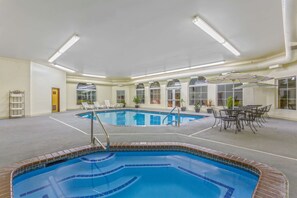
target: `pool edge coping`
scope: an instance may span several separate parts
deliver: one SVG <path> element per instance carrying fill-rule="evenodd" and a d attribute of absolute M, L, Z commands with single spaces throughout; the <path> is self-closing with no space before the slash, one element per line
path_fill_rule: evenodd
<path fill-rule="evenodd" d="M 285 175 L 278 170 L 265 164 L 261 163 L 234 155 L 214 150 L 199 146 L 186 143 L 170 142 L 134 142 L 130 143 L 113 143 L 110 147 L 110 151 L 147 151 L 151 150 L 160 151 L 170 150 L 175 151 L 181 151 L 204 157 L 233 166 L 244 169 L 260 176 L 257 184 L 253 193 L 253 198 L 268 197 L 289 197 L 289 183 Z M 66 159 L 72 159 L 84 155 L 100 151 L 104 151 L 102 147 L 90 145 L 78 147 L 43 155 L 15 163 L 10 166 L 0 169 L 0 198 L 13 198 L 13 188 L 12 184 L 13 178 L 21 174 L 40 168 L 46 167 L 47 164 Z"/>

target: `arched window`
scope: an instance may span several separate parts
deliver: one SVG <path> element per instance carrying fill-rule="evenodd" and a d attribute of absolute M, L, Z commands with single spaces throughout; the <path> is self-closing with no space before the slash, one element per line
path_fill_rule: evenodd
<path fill-rule="evenodd" d="M 167 88 L 180 89 L 181 85 L 179 80 L 177 79 L 172 79 L 174 80 L 170 80 L 167 84 Z"/>
<path fill-rule="evenodd" d="M 174 80 L 170 80 L 167 84 L 167 106 L 169 107 L 173 107 L 177 106 L 180 107 L 181 91 L 181 85 L 179 80 L 177 79 L 172 79 Z"/>
<path fill-rule="evenodd" d="M 143 83 L 139 83 L 136 87 L 136 96 L 140 98 L 140 104 L 144 104 L 145 102 L 145 88 Z"/>
<path fill-rule="evenodd" d="M 155 81 L 156 82 L 151 83 L 150 88 L 150 104 L 160 104 L 160 86 L 159 82 Z"/>
<path fill-rule="evenodd" d="M 197 78 L 194 78 L 190 80 L 189 87 L 189 103 L 190 105 L 194 105 L 197 103 L 199 103 L 201 105 L 207 105 L 208 96 L 207 98 L 208 92 L 208 87 L 206 83 L 206 78 L 202 76 L 198 76 Z"/>
<path fill-rule="evenodd" d="M 96 101 L 96 86 L 94 84 L 90 83 L 78 83 L 76 91 L 77 91 L 77 103 L 79 106 L 82 102 L 86 102 L 90 104 Z"/>

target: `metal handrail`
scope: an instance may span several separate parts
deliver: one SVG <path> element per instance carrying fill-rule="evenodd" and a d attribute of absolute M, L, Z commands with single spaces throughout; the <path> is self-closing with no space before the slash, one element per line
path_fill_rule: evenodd
<path fill-rule="evenodd" d="M 162 123 L 163 125 L 165 120 L 177 107 L 176 105 L 165 117 L 162 121 Z"/>
<path fill-rule="evenodd" d="M 105 149 L 103 150 L 109 150 L 110 144 L 110 140 L 109 135 L 106 130 L 99 117 L 94 110 L 93 112 L 92 110 L 91 128 L 91 143 L 94 144 L 95 144 L 95 140 L 96 141 Z M 103 144 L 97 137 L 94 137 L 93 128 L 93 120 L 95 114 L 96 118 L 97 121 L 99 125 L 100 124 L 103 130 L 106 137 L 107 144 L 105 147 Z"/>

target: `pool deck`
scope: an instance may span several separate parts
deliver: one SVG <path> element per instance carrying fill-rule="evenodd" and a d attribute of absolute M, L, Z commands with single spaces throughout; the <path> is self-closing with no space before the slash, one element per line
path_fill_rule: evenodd
<path fill-rule="evenodd" d="M 290 197 L 295 197 L 297 190 L 294 186 L 297 186 L 297 122 L 275 119 L 269 119 L 267 124 L 258 130 L 257 134 L 253 134 L 249 129 L 243 131 L 236 134 L 231 130 L 219 132 L 218 127 L 211 128 L 214 120 L 211 116 L 203 119 L 191 122 L 178 128 L 173 126 L 163 127 L 121 127 L 106 125 L 106 128 L 110 135 L 111 142 L 177 142 L 188 143 L 236 155 L 272 166 L 283 172 L 288 178 L 290 187 L 289 191 Z M 5 167 L 15 162 L 41 155 L 71 148 L 85 145 L 90 142 L 90 120 L 76 117 L 75 115 L 84 111 L 69 111 L 67 112 L 27 118 L 8 120 L 0 120 L 0 167 Z M 98 134 L 99 139 L 104 141 L 104 137 L 98 127 L 95 127 L 95 133 Z"/>

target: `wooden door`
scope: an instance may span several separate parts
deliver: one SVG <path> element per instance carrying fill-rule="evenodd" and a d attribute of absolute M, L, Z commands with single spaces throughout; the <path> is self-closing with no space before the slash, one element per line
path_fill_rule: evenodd
<path fill-rule="evenodd" d="M 59 88 L 52 88 L 52 112 L 59 112 L 60 110 L 60 99 L 59 92 Z"/>

